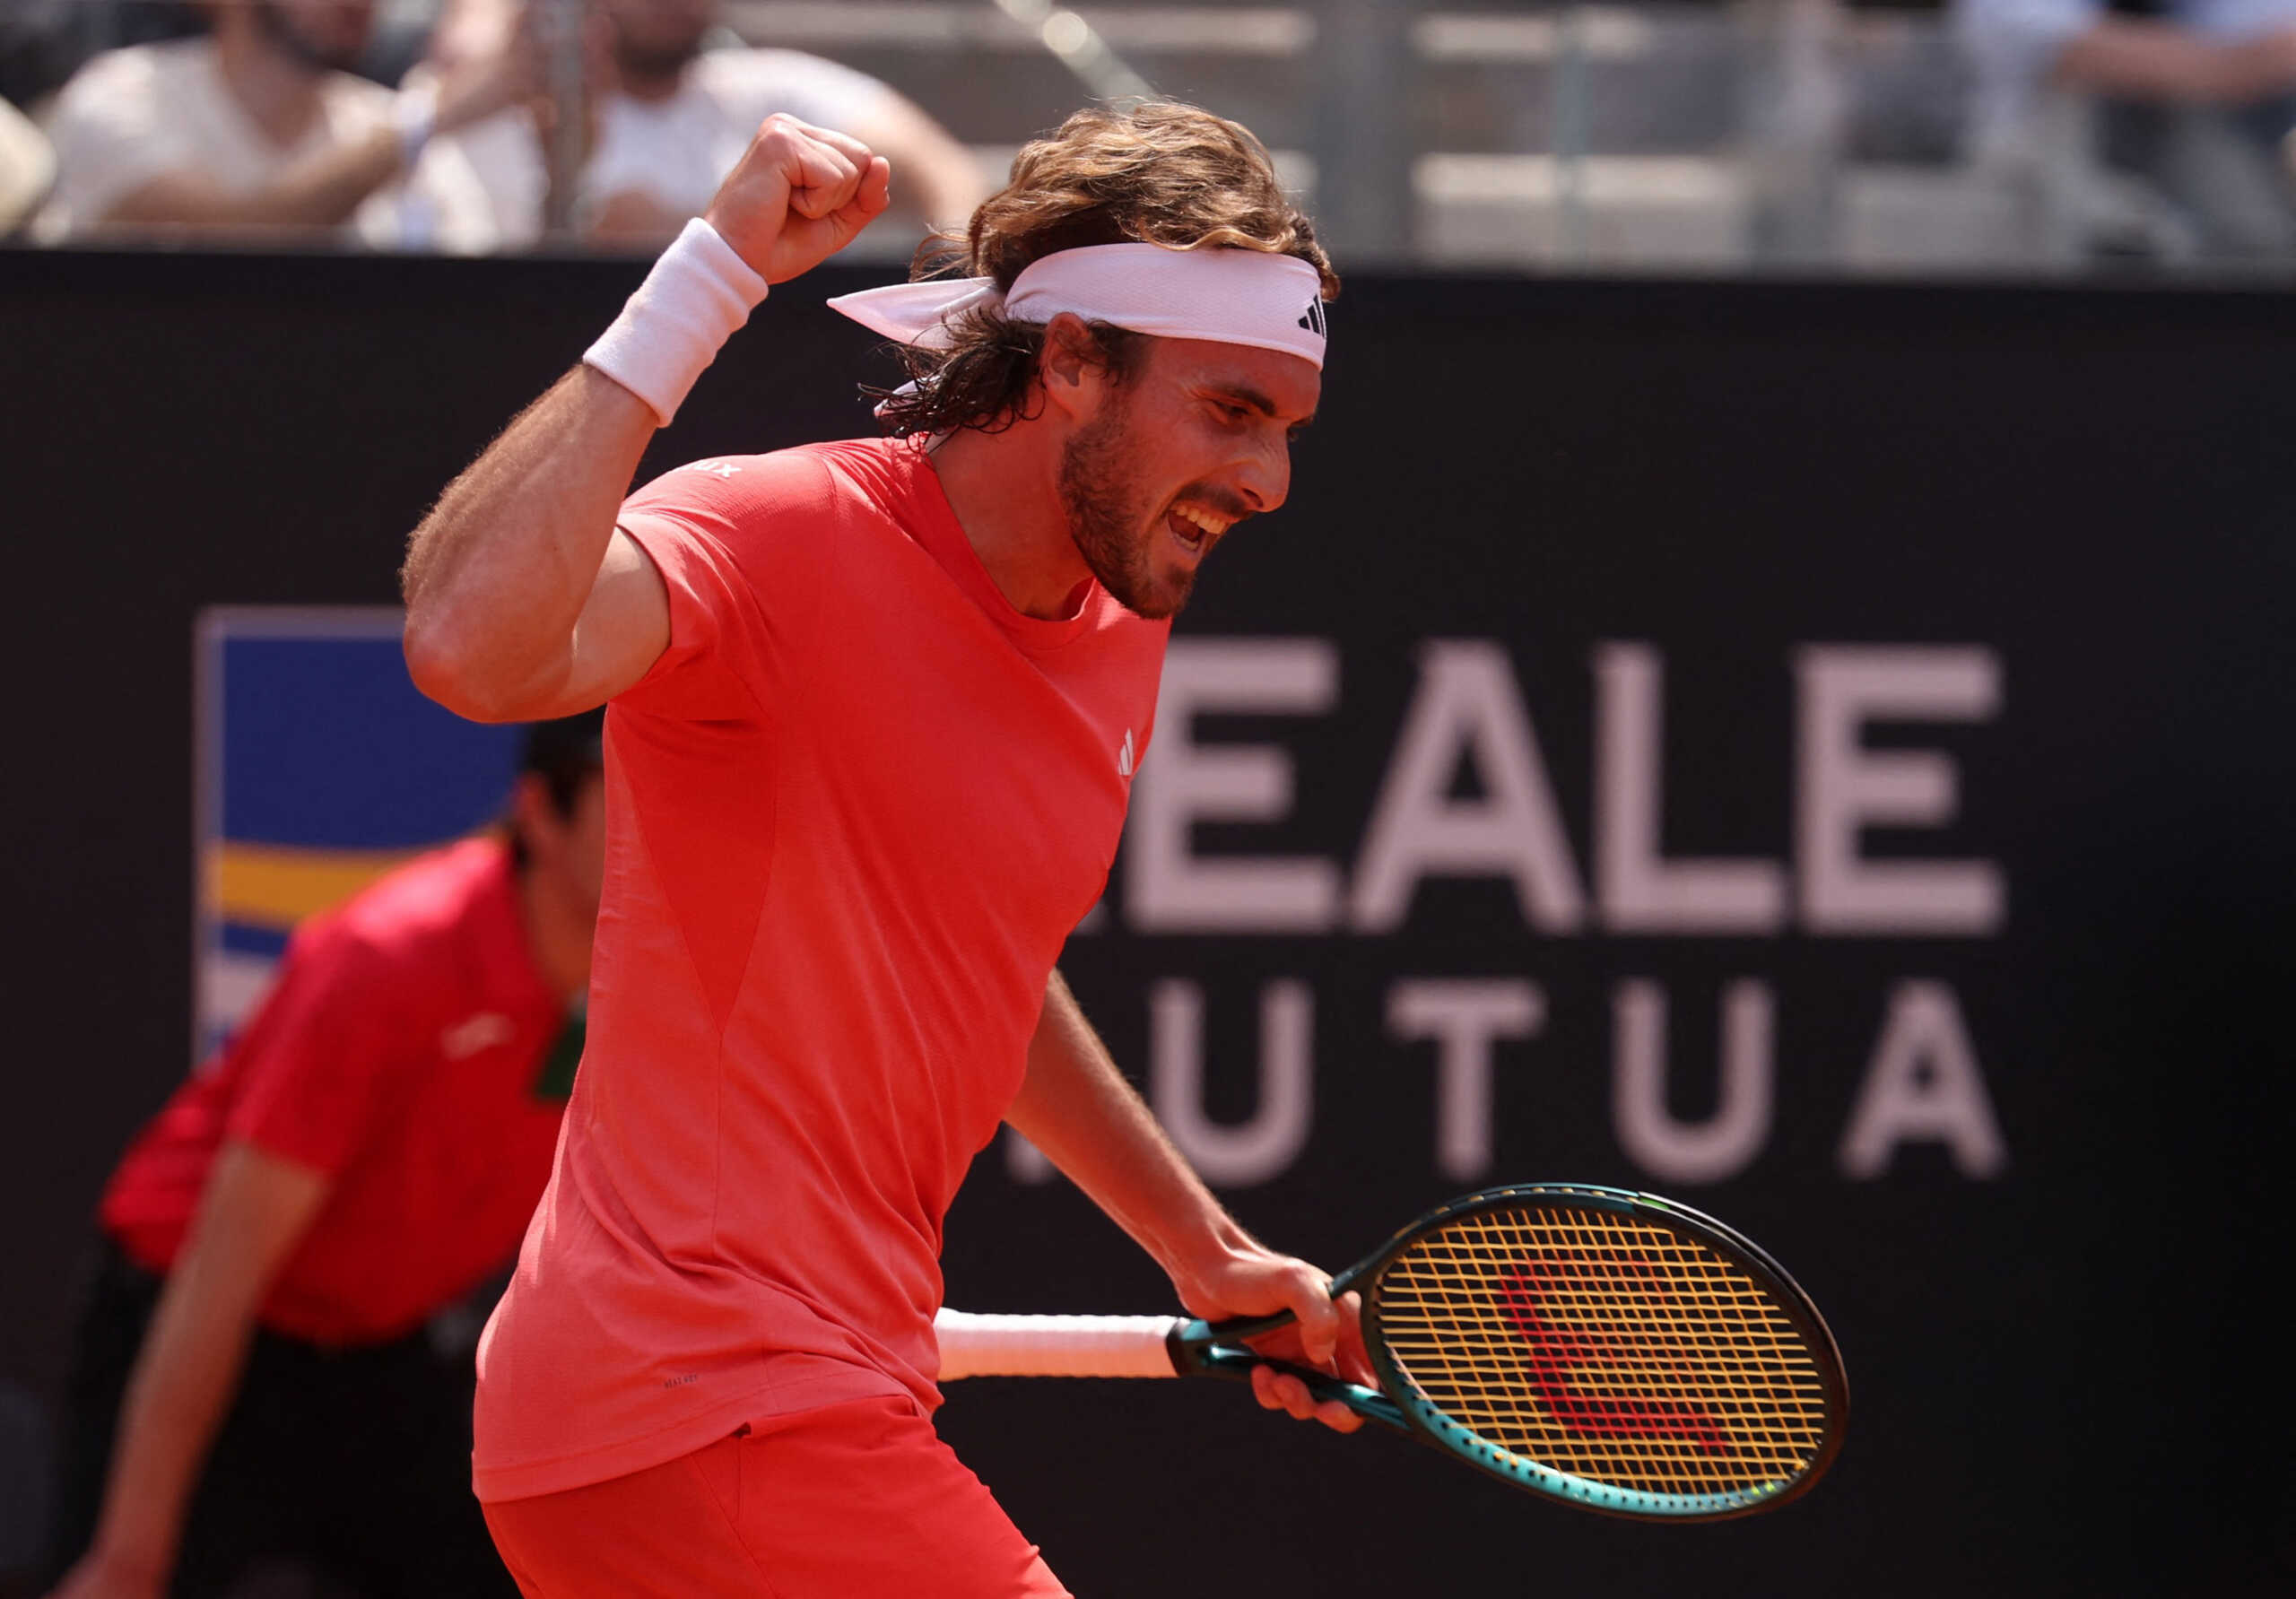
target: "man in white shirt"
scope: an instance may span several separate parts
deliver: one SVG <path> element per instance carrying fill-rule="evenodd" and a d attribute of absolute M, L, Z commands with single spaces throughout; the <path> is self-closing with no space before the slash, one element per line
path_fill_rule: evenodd
<path fill-rule="evenodd" d="M 778 112 L 848 134 L 888 157 L 901 175 L 896 223 L 912 230 L 962 222 L 987 191 L 969 152 L 924 111 L 884 83 L 829 60 L 791 50 L 703 48 L 718 22 L 718 0 L 595 0 L 596 23 L 588 54 L 592 94 L 587 158 L 576 186 L 576 226 L 597 242 L 654 250 L 701 213 L 768 116 Z M 434 146 L 437 183 L 466 207 L 477 197 L 495 219 L 498 248 L 523 248 L 538 240 L 549 178 L 533 117 L 516 109 Z M 449 72 L 465 53 L 509 26 L 509 0 L 451 0 L 434 42 L 431 66 Z"/>
<path fill-rule="evenodd" d="M 353 241 L 378 247 L 425 247 L 451 224 L 431 205 L 408 203 L 405 182 L 432 136 L 473 124 L 536 91 L 540 80 L 530 40 L 512 30 L 500 51 L 454 74 L 431 91 L 398 94 L 344 71 L 364 48 L 374 22 L 375 0 L 213 0 L 212 36 L 110 51 L 90 61 L 62 90 L 47 126 L 57 159 L 57 187 L 35 226 L 43 239 L 202 233 L 247 240 Z"/>
<path fill-rule="evenodd" d="M 45 139 L 34 126 L 4 100 L 0 100 L 0 238 L 8 235 L 48 191 L 54 175 L 54 159 Z"/>
<path fill-rule="evenodd" d="M 2296 119 L 2296 0 L 2163 0 L 2156 15 L 2123 15 L 2100 0 L 1954 0 L 1954 23 L 1979 71 L 1980 144 L 1996 145 L 2019 138 L 2043 94 L 2059 87 L 2159 109 L 2160 130 L 2143 162 L 2148 175 L 2196 226 L 2203 248 L 2223 256 L 2276 256 L 2296 252 L 2296 184 L 2292 182 L 2285 145 Z"/>

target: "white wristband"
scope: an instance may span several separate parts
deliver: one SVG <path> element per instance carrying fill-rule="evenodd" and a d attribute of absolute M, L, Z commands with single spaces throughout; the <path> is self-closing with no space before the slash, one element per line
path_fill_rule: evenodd
<path fill-rule="evenodd" d="M 692 219 L 661 256 L 614 322 L 584 355 L 584 361 L 646 401 L 665 428 L 726 340 L 744 324 L 751 310 L 766 297 L 768 285 L 705 219 Z"/>

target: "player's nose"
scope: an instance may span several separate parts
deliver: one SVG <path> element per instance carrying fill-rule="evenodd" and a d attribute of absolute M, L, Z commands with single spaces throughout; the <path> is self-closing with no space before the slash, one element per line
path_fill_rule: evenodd
<path fill-rule="evenodd" d="M 1279 437 L 1273 444 L 1255 450 L 1241 465 L 1236 485 L 1253 513 L 1265 513 L 1278 508 L 1288 497 L 1291 476 L 1291 456 L 1288 440 Z"/>

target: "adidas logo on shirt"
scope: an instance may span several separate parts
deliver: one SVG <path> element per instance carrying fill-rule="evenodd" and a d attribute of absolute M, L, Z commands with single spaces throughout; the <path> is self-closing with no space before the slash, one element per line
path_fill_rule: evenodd
<path fill-rule="evenodd" d="M 482 1012 L 442 1030 L 439 1039 L 440 1051 L 449 1061 L 458 1061 L 513 1040 L 517 1036 L 515 1027 L 508 1017 L 493 1012 Z"/>
<path fill-rule="evenodd" d="M 1135 749 L 1132 731 L 1127 728 L 1117 756 L 1117 769 L 1120 776 L 1127 779 L 1133 778 L 1135 768 Z"/>

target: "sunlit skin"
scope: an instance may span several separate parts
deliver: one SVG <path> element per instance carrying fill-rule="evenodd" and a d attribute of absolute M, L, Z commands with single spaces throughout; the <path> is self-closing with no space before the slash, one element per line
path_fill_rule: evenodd
<path fill-rule="evenodd" d="M 1205 341 L 1152 338 L 1133 370 L 1119 381 L 1091 357 L 1087 330 L 1065 314 L 1052 324 L 1029 421 L 999 433 L 960 432 L 937 448 L 934 462 L 970 541 L 1007 599 L 1027 614 L 1051 619 L 1073 614 L 1091 577 L 1139 615 L 1171 616 L 1185 604 L 1205 558 L 1247 517 L 1277 509 L 1289 495 L 1292 444 L 1314 418 L 1321 375 L 1309 361 L 1288 353 Z"/>

